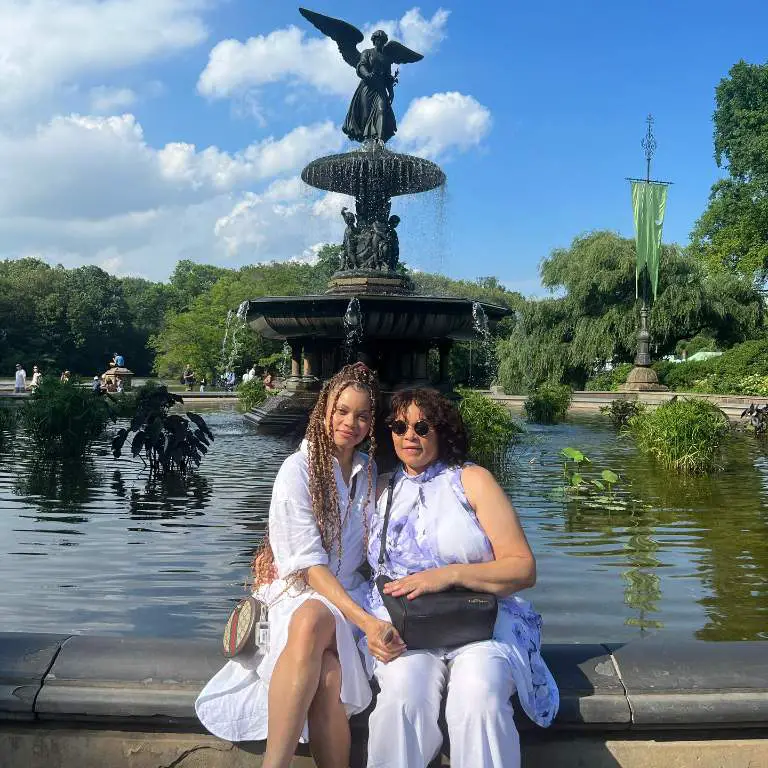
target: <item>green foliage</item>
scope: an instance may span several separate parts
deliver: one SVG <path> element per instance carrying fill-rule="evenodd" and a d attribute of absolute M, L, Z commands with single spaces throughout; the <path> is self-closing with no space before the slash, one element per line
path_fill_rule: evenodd
<path fill-rule="evenodd" d="M 64 384 L 52 377 L 45 378 L 22 407 L 20 421 L 37 446 L 41 454 L 65 457 L 76 457 L 85 455 L 91 443 L 103 433 L 108 421 L 116 419 L 105 399 L 88 388 L 80 387 L 75 380 Z"/>
<path fill-rule="evenodd" d="M 661 405 L 654 410 L 641 413 L 630 419 L 629 428 L 640 450 L 654 457 L 663 468 L 682 474 L 708 474 L 721 468 L 720 461 L 723 446 L 730 433 L 730 425 L 727 417 L 718 407 L 707 401 L 698 399 L 676 398 Z"/>
<path fill-rule="evenodd" d="M 565 417 L 572 398 L 572 391 L 569 386 L 549 383 L 541 386 L 531 392 L 524 403 L 524 410 L 529 421 L 542 424 L 554 424 L 562 421 Z"/>
<path fill-rule="evenodd" d="M 556 249 L 541 265 L 542 284 L 563 296 L 524 302 L 512 333 L 498 344 L 499 380 L 508 393 L 526 392 L 547 381 L 559 381 L 582 389 L 593 371 L 604 367 L 606 362 L 619 363 L 630 362 L 635 355 L 638 313 L 635 297 L 635 243 L 610 232 L 594 232 L 575 239 L 569 249 Z M 727 274 L 708 276 L 701 264 L 688 256 L 677 246 L 662 246 L 658 297 L 652 307 L 650 320 L 652 348 L 661 356 L 671 353 L 679 340 L 707 331 L 722 348 L 755 336 L 762 323 L 762 297 L 752 286 Z"/>
<path fill-rule="evenodd" d="M 754 65 L 739 60 L 716 88 L 716 107 L 714 119 L 715 158 L 719 167 L 727 165 L 729 177 L 718 181 L 712 187 L 708 207 L 696 224 L 692 233 L 692 251 L 709 269 L 737 274 L 757 283 L 764 283 L 768 270 L 768 64 Z"/>
<path fill-rule="evenodd" d="M 626 382 L 629 373 L 633 367 L 633 363 L 622 363 L 615 366 L 610 370 L 605 370 L 593 375 L 587 380 L 585 388 L 588 391 L 618 391 L 619 387 Z"/>
<path fill-rule="evenodd" d="M 244 411 L 248 411 L 262 404 L 268 396 L 267 391 L 261 379 L 255 378 L 248 381 L 240 382 L 235 389 L 238 397 L 239 405 Z"/>
<path fill-rule="evenodd" d="M 566 447 L 560 451 L 560 456 L 563 460 L 563 486 L 555 491 L 554 495 L 587 502 L 592 506 L 598 506 L 602 509 L 607 510 L 624 507 L 623 503 L 617 504 L 614 489 L 620 478 L 618 474 L 608 469 L 590 471 L 591 460 L 581 451 L 572 447 Z"/>
<path fill-rule="evenodd" d="M 683 351 L 689 357 L 701 351 L 719 351 L 715 339 L 711 336 L 705 333 L 701 333 L 690 339 L 679 340 L 675 348 L 675 354 L 682 357 Z"/>
<path fill-rule="evenodd" d="M 506 407 L 482 394 L 471 390 L 459 390 L 460 399 L 458 407 L 469 436 L 470 456 L 471 460 L 490 469 L 503 467 L 508 447 L 523 430 Z"/>
<path fill-rule="evenodd" d="M 706 360 L 678 363 L 664 361 L 653 364 L 660 381 L 674 391 L 702 392 L 720 394 L 732 394 L 768 396 L 768 339 L 748 341 L 737 345 L 726 351 L 720 356 Z"/>
<path fill-rule="evenodd" d="M 141 456 L 152 477 L 175 474 L 185 477 L 193 467 L 198 467 L 213 441 L 214 436 L 201 416 L 188 411 L 185 416 L 169 412 L 174 405 L 183 403 L 183 397 L 169 392 L 165 386 L 149 383 L 138 389 L 136 410 L 129 427 L 119 429 L 112 442 L 112 451 L 115 458 L 119 458 L 130 433 L 135 433 L 131 442 L 131 456 Z"/>
<path fill-rule="evenodd" d="M 600 412 L 608 415 L 611 422 L 615 429 L 620 430 L 628 426 L 629 420 L 645 410 L 645 406 L 641 403 L 633 399 L 620 398 L 614 400 L 607 406 L 600 407 Z"/>
<path fill-rule="evenodd" d="M 20 412 L 18 408 L 14 407 L 8 407 L 0 405 L 0 442 L 2 442 L 6 436 L 13 435 L 18 425 Z"/>

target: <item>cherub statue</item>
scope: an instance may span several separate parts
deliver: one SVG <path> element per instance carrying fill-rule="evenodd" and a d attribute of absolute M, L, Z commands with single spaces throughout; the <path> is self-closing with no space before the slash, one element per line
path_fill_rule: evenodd
<path fill-rule="evenodd" d="M 357 246 L 358 232 L 355 214 L 345 207 L 341 208 L 341 214 L 346 224 L 346 228 L 344 233 L 342 254 L 341 261 L 341 270 L 347 270 L 354 269 L 357 265 Z"/>
<path fill-rule="evenodd" d="M 360 52 L 356 46 L 365 39 L 361 31 L 347 22 L 299 7 L 300 13 L 321 32 L 335 41 L 345 62 L 354 67 L 361 80 L 353 96 L 342 130 L 352 140 L 360 142 L 372 141 L 383 144 L 396 133 L 396 121 L 392 107 L 394 96 L 394 87 L 398 80 L 398 70 L 392 75 L 391 64 L 415 63 L 424 57 L 394 40 L 389 40 L 384 30 L 377 30 L 370 36 L 374 47 Z"/>

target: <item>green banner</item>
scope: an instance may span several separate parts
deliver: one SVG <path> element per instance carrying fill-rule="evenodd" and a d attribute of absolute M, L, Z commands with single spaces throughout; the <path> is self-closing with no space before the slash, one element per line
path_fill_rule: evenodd
<path fill-rule="evenodd" d="M 667 184 L 641 181 L 632 181 L 632 197 L 637 257 L 636 266 L 636 297 L 638 293 L 638 279 L 643 267 L 646 266 L 652 287 L 654 300 L 657 293 L 660 249 L 667 196 Z"/>

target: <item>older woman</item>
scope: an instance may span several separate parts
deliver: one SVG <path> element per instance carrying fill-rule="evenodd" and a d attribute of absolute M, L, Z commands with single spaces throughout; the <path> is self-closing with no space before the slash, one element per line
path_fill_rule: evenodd
<path fill-rule="evenodd" d="M 319 768 L 345 768 L 349 765 L 350 735 L 347 717 L 365 709 L 371 701 L 370 683 L 357 648 L 358 637 L 365 633 L 369 649 L 389 660 L 399 651 L 398 635 L 390 623 L 372 616 L 361 607 L 367 587 L 358 569 L 365 560 L 365 539 L 372 510 L 375 469 L 372 459 L 357 449 L 372 432 L 377 398 L 376 376 L 361 363 L 344 368 L 326 383 L 313 410 L 302 447 L 284 462 L 275 479 L 269 513 L 270 542 L 254 561 L 254 594 L 269 604 L 270 647 L 266 657 L 240 656 L 229 662 L 207 685 L 195 703 L 199 719 L 214 734 L 231 741 L 267 739 L 263 768 L 289 768 L 298 740 L 307 740 Z M 395 640 L 385 644 L 383 638 L 388 635 Z"/>
<path fill-rule="evenodd" d="M 447 692 L 445 711 L 453 768 L 515 768 L 520 765 L 519 740 L 510 699 L 516 689 L 523 709 L 540 726 L 549 726 L 558 709 L 558 689 L 540 654 L 540 616 L 516 592 L 535 585 L 535 561 L 515 511 L 493 476 L 482 467 L 466 463 L 467 437 L 458 411 L 448 399 L 431 389 L 409 389 L 393 395 L 390 423 L 395 452 L 401 463 L 395 474 L 384 564 L 378 564 L 387 489 L 380 495 L 369 538 L 368 559 L 373 569 L 394 579 L 383 588 L 388 594 L 410 598 L 455 587 L 492 593 L 500 599 L 493 639 L 453 648 L 408 651 L 391 660 L 370 649 L 380 692 L 369 726 L 368 768 L 423 768 L 437 755 L 443 741 L 438 721 L 443 693 Z M 367 608 L 378 618 L 390 620 L 375 584 L 369 591 Z"/>

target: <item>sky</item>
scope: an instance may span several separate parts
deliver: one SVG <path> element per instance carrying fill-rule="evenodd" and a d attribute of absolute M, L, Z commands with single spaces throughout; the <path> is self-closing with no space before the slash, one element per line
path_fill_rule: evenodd
<path fill-rule="evenodd" d="M 299 180 L 300 169 L 315 157 L 352 148 L 340 130 L 357 78 L 335 47 L 283 0 L 0 0 L 0 259 L 32 256 L 70 267 L 93 263 L 112 273 L 165 281 L 180 258 L 232 268 L 273 260 L 313 260 L 321 242 L 341 242 L 345 197 L 309 189 Z M 399 131 L 387 146 L 437 161 L 448 176 L 446 190 L 394 200 L 393 211 L 400 214 L 401 259 L 412 267 L 467 279 L 491 275 L 528 296 L 544 295 L 537 271 L 542 258 L 589 230 L 610 229 L 632 237 L 632 214 L 627 176 L 644 176 L 645 164 L 641 143 L 651 112 L 658 146 L 651 175 L 671 182 L 663 239 L 685 245 L 715 180 L 722 175 L 713 158 L 712 121 L 715 87 L 737 60 L 765 63 L 768 5 L 762 0 L 736 0 L 728 6 L 708 0 L 573 0 L 425 2 L 325 0 L 311 9 L 350 21 L 368 35 L 378 27 L 426 57 L 419 63 L 402 66 L 394 104 Z"/>

